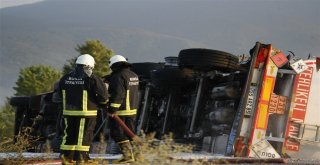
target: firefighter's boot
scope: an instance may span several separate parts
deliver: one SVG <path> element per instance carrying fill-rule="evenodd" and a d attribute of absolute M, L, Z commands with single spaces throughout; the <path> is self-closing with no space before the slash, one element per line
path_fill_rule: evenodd
<path fill-rule="evenodd" d="M 142 162 L 144 159 L 143 155 L 142 155 L 140 146 L 135 142 L 134 141 L 130 141 L 131 144 L 133 149 L 133 153 L 134 155 L 135 161 Z"/>
<path fill-rule="evenodd" d="M 132 147 L 132 146 L 129 141 L 124 141 L 119 143 L 118 143 L 122 152 L 123 156 L 122 159 L 118 160 L 112 161 L 112 163 L 117 164 L 130 163 L 135 161 L 133 152 Z"/>
<path fill-rule="evenodd" d="M 75 165 L 76 163 L 77 162 L 69 158 L 64 155 L 62 155 L 60 156 L 62 163 L 62 165 Z"/>
<path fill-rule="evenodd" d="M 85 160 L 79 161 L 77 161 L 76 165 L 98 165 L 99 163 L 99 161 L 98 160 L 94 160 L 90 159 L 91 160 L 87 160 L 83 161 Z"/>
<path fill-rule="evenodd" d="M 89 157 L 89 152 L 85 152 L 81 151 L 80 154 L 79 161 L 78 159 L 76 165 L 98 165 L 99 161 L 98 163 L 98 160 L 92 159 Z"/>

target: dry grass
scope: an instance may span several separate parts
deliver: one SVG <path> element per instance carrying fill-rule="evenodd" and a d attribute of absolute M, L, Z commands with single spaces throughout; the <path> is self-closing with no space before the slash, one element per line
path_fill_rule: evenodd
<path fill-rule="evenodd" d="M 14 144 L 14 140 L 11 138 L 7 138 L 2 142 L 0 143 L 1 149 L 0 147 L 0 152 L 16 152 L 20 153 L 26 151 L 30 146 L 30 135 L 31 129 L 27 128 L 22 131 L 20 135 L 16 136 L 15 139 L 16 142 Z"/>
<path fill-rule="evenodd" d="M 193 149 L 193 145 L 186 145 L 178 144 L 173 141 L 173 134 L 165 135 L 161 141 L 155 140 L 155 135 L 156 134 L 152 133 L 147 135 L 143 134 L 141 138 L 142 144 L 138 146 L 140 150 L 144 159 L 138 160 L 131 164 L 155 164 L 159 165 L 176 164 L 186 164 L 186 162 L 180 161 L 172 158 L 173 154 L 186 152 L 187 153 L 191 153 Z M 46 143 L 42 151 L 49 155 L 43 158 L 25 158 L 22 154 L 32 147 L 33 143 L 38 140 L 37 138 L 30 136 L 31 129 L 27 128 L 18 136 L 16 138 L 15 136 L 16 142 L 9 138 L 4 141 L 0 143 L 0 153 L 7 153 L 6 157 L 2 161 L 0 158 L 0 164 L 20 165 L 21 164 L 32 164 L 32 162 L 47 160 L 50 160 L 49 156 L 52 151 L 49 143 Z M 199 165 L 204 163 L 197 160 L 192 161 L 188 161 L 187 164 Z M 101 149 L 105 151 L 105 148 Z"/>
<path fill-rule="evenodd" d="M 187 163 L 180 160 L 173 159 L 173 155 L 177 153 L 184 153 L 182 152 L 191 153 L 194 146 L 190 145 L 186 145 L 178 144 L 173 141 L 173 134 L 169 134 L 164 136 L 162 141 L 155 141 L 154 138 L 155 134 L 151 133 L 153 134 L 147 134 L 149 135 L 142 134 L 142 139 L 143 143 L 140 146 L 140 150 L 144 159 L 142 160 L 138 160 L 132 164 L 155 164 L 159 165 L 180 164 L 185 164 Z M 202 164 L 201 162 L 194 160 L 196 161 L 188 162 L 188 164 L 192 164 L 196 165 L 198 164 Z"/>
<path fill-rule="evenodd" d="M 27 164 L 31 161 L 36 161 L 45 159 L 46 158 L 39 159 L 41 158 L 34 158 L 28 159 L 24 158 L 23 153 L 24 152 L 25 152 L 33 146 L 34 142 L 35 142 L 39 139 L 30 135 L 31 131 L 32 131 L 31 128 L 25 128 L 20 134 L 16 136 L 14 141 L 12 138 L 7 138 L 2 142 L 0 144 L 0 153 L 6 153 L 6 156 L 2 159 L 0 159 L 0 164 L 7 164 L 14 165 Z M 47 150 L 50 151 L 50 146 L 46 146 L 49 147 Z"/>

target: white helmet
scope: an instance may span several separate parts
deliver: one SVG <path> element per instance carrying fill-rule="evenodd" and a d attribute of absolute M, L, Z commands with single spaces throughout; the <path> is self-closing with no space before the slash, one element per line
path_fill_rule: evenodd
<path fill-rule="evenodd" d="M 109 66 L 111 67 L 114 63 L 121 62 L 127 62 L 126 58 L 125 58 L 121 55 L 115 55 L 111 57 L 109 61 Z"/>
<path fill-rule="evenodd" d="M 76 64 L 80 64 L 94 68 L 95 62 L 94 58 L 90 55 L 88 54 L 84 54 L 82 56 L 81 54 L 78 58 L 77 57 Z"/>

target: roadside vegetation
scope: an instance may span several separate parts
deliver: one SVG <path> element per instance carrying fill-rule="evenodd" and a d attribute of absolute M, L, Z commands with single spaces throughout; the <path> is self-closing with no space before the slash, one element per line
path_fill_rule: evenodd
<path fill-rule="evenodd" d="M 142 140 L 142 145 L 141 143 L 140 148 L 142 155 L 143 159 L 138 160 L 132 164 L 156 164 L 161 165 L 176 164 L 174 165 L 181 164 L 188 164 L 199 165 L 204 163 L 202 162 L 197 160 L 189 161 L 184 161 L 176 159 L 173 158 L 174 154 L 181 153 L 191 153 L 193 149 L 194 145 L 179 144 L 174 142 L 173 139 L 173 134 L 164 135 L 163 140 L 159 141 L 155 140 L 155 135 L 156 134 L 152 133 L 147 135 L 143 134 L 141 138 Z"/>
<path fill-rule="evenodd" d="M 203 161 L 195 160 L 190 161 L 186 160 L 182 161 L 183 160 L 174 159 L 174 154 L 186 152 L 191 154 L 193 147 L 192 145 L 178 144 L 173 141 L 173 134 L 165 135 L 161 141 L 155 139 L 154 133 L 146 135 L 144 133 L 141 137 L 141 143 L 138 145 L 141 152 L 142 158 L 133 163 L 138 165 L 143 164 L 155 164 L 160 165 L 175 164 L 179 165 L 186 164 L 199 165 L 204 163 Z M 19 135 L 15 137 L 15 140 L 9 138 L 5 140 L 0 143 L 0 153 L 5 153 L 6 155 L 5 159 L 0 159 L 0 164 L 16 165 L 25 164 L 33 164 L 33 163 L 46 160 L 47 161 L 53 160 L 58 158 L 50 156 L 51 150 L 50 145 L 46 146 L 47 150 L 44 157 L 25 158 L 22 154 L 32 147 L 32 143 L 38 139 L 35 137 L 31 137 L 30 134 L 31 128 L 25 128 L 23 132 Z M 109 164 L 108 160 L 99 160 L 100 164 Z"/>
<path fill-rule="evenodd" d="M 0 142 L 2 142 L 9 138 L 13 138 L 14 126 L 14 119 L 15 113 L 13 107 L 6 101 L 4 106 L 0 108 Z M 0 147 L 1 149 L 1 145 Z"/>
<path fill-rule="evenodd" d="M 22 153 L 28 150 L 28 149 L 31 145 L 33 140 L 37 140 L 36 139 L 31 137 L 30 134 L 30 132 L 31 128 L 25 128 L 18 136 L 12 137 L 5 137 L 1 140 L 0 145 L 0 153 L 3 153 L 5 157 L 1 159 L 0 160 L 0 164 L 9 164 L 18 165 L 27 163 L 31 160 L 26 160 L 22 155 Z"/>

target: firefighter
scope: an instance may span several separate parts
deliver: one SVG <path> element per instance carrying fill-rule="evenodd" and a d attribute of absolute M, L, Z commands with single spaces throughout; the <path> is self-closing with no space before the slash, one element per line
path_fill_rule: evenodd
<path fill-rule="evenodd" d="M 109 67 L 111 68 L 112 72 L 109 78 L 109 90 L 110 96 L 107 111 L 111 116 L 109 121 L 110 127 L 110 134 L 111 136 L 119 146 L 123 154 L 122 159 L 114 161 L 113 163 L 127 163 L 135 161 L 134 152 L 133 150 L 138 151 L 136 144 L 133 147 L 132 139 L 126 135 L 124 131 L 116 121 L 112 118 L 112 114 L 118 115 L 133 132 L 134 130 L 135 122 L 138 104 L 138 95 L 139 79 L 137 75 L 132 71 L 130 69 L 131 64 L 127 62 L 126 58 L 120 55 L 115 55 L 110 58 L 109 63 Z M 136 155 L 140 155 L 140 153 L 135 151 Z"/>
<path fill-rule="evenodd" d="M 92 74 L 95 62 L 93 57 L 89 54 L 79 55 L 76 61 L 76 65 L 73 71 L 65 75 L 60 79 L 58 87 L 58 94 L 54 96 L 62 98 L 63 116 L 64 123 L 63 128 L 63 139 L 60 148 L 61 158 L 64 164 L 75 164 L 73 163 L 81 164 L 94 163 L 94 161 L 89 159 L 89 151 L 93 136 L 95 126 L 98 107 L 106 107 L 108 97 L 108 93 L 106 87 L 101 78 L 98 77 Z"/>

